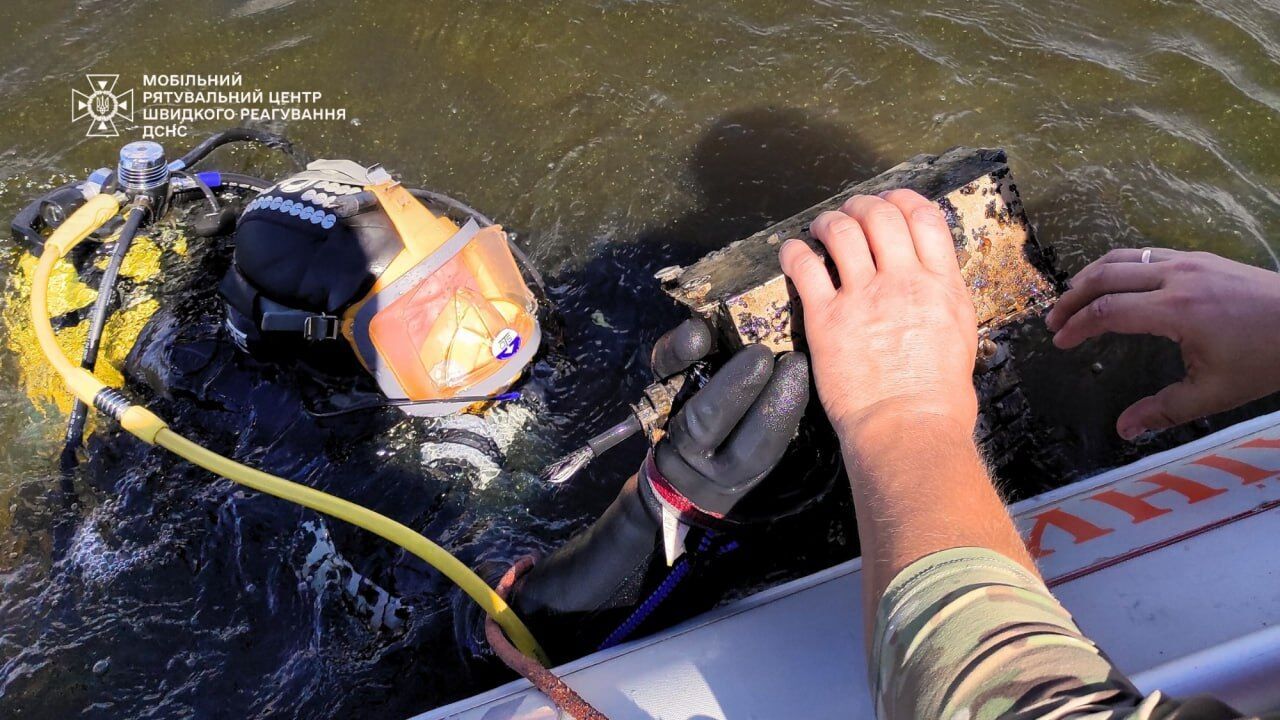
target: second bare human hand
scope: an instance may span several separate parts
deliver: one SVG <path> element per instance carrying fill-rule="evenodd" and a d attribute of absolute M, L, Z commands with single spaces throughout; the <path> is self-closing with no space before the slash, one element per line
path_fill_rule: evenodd
<path fill-rule="evenodd" d="M 1116 426 L 1120 436 L 1130 440 L 1149 430 L 1160 430 L 1238 406 L 1280 390 L 1280 274 L 1202 252 L 1185 252 L 1161 248 L 1113 250 L 1080 271 L 1045 321 L 1058 347 L 1069 349 L 1103 333 L 1146 334 L 1166 337 L 1179 344 L 1186 372 L 1184 379 L 1132 404 L 1119 416 Z"/>

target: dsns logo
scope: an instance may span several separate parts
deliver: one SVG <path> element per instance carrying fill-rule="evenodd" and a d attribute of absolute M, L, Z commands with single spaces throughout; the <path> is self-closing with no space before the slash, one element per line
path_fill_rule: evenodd
<path fill-rule="evenodd" d="M 117 137 L 119 133 L 115 124 L 115 119 L 120 118 L 131 122 L 133 118 L 133 89 L 116 94 L 115 89 L 119 78 L 118 74 L 86 74 L 90 92 L 86 93 L 72 89 L 72 122 L 89 119 L 87 137 Z"/>

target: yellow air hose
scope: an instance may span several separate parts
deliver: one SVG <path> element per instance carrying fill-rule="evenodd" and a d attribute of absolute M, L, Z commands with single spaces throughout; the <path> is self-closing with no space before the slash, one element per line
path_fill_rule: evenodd
<path fill-rule="evenodd" d="M 164 421 L 144 407 L 130 404 L 122 394 L 107 386 L 89 371 L 72 363 L 58 346 L 48 311 L 48 284 L 55 263 L 92 232 L 116 215 L 120 203 L 108 193 L 92 197 L 47 239 L 34 274 L 30 300 L 31 320 L 40 349 L 78 399 L 116 418 L 125 430 L 146 442 L 163 447 L 194 464 L 237 483 L 354 524 L 404 548 L 444 574 L 472 598 L 499 625 L 522 653 L 546 665 L 547 659 L 534 637 L 508 604 L 476 574 L 440 546 L 406 526 L 369 509 L 309 487 L 249 467 L 215 453 L 170 430 Z"/>

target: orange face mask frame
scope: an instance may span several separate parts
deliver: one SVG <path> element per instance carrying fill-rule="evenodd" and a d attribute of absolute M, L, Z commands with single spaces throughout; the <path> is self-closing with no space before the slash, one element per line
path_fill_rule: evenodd
<path fill-rule="evenodd" d="M 373 193 L 391 220 L 405 248 L 384 270 L 366 296 L 343 313 L 342 333 L 389 399 L 405 399 L 422 404 L 401 406 L 410 415 L 439 416 L 463 411 L 476 402 L 472 399 L 449 402 L 452 397 L 495 397 L 511 387 L 536 353 L 541 341 L 536 300 L 523 280 L 500 225 L 481 227 L 474 219 L 459 227 L 446 217 L 434 215 L 405 188 L 390 180 L 364 188 Z"/>

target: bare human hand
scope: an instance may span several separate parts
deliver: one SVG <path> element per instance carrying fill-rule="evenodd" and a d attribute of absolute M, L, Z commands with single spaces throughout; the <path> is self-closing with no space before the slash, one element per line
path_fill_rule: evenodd
<path fill-rule="evenodd" d="M 806 337 L 820 400 L 839 435 L 851 483 L 863 562 L 864 612 L 868 639 L 879 600 L 891 580 L 917 559 L 954 547 L 989 547 L 1034 572 L 1034 566 L 990 480 L 972 437 L 978 408 L 972 375 L 978 342 L 975 311 L 956 259 L 953 237 L 938 206 L 913 191 L 895 190 L 878 197 L 854 196 L 837 212 L 822 213 L 810 226 L 836 267 L 835 283 L 822 260 L 807 243 L 791 239 L 780 250 L 780 263 L 800 296 Z"/>
<path fill-rule="evenodd" d="M 1280 390 L 1280 274 L 1232 261 L 1208 253 L 1155 249 L 1115 249 L 1086 267 L 1072 279 L 1070 288 L 1045 319 L 1057 346 L 1068 350 L 1088 339 L 1108 332 L 1159 335 L 1178 342 L 1187 374 L 1184 379 L 1130 405 L 1117 420 L 1117 432 L 1128 441 L 1148 430 L 1160 430 L 1232 408 Z"/>
<path fill-rule="evenodd" d="M 803 241 L 789 239 L 780 250 L 780 264 L 800 295 L 806 336 L 819 395 L 827 414 L 845 442 L 855 442 L 860 430 L 882 416 L 894 417 L 894 425 L 904 418 L 929 416 L 930 422 L 940 418 L 968 438 L 976 423 L 977 403 L 972 381 L 977 341 L 975 312 L 956 260 L 952 235 L 938 206 L 911 190 L 893 190 L 878 197 L 861 195 L 850 198 L 839 211 L 824 212 L 811 225 L 811 233 L 820 240 L 834 263 L 840 280 L 835 284 L 821 257 Z"/>

